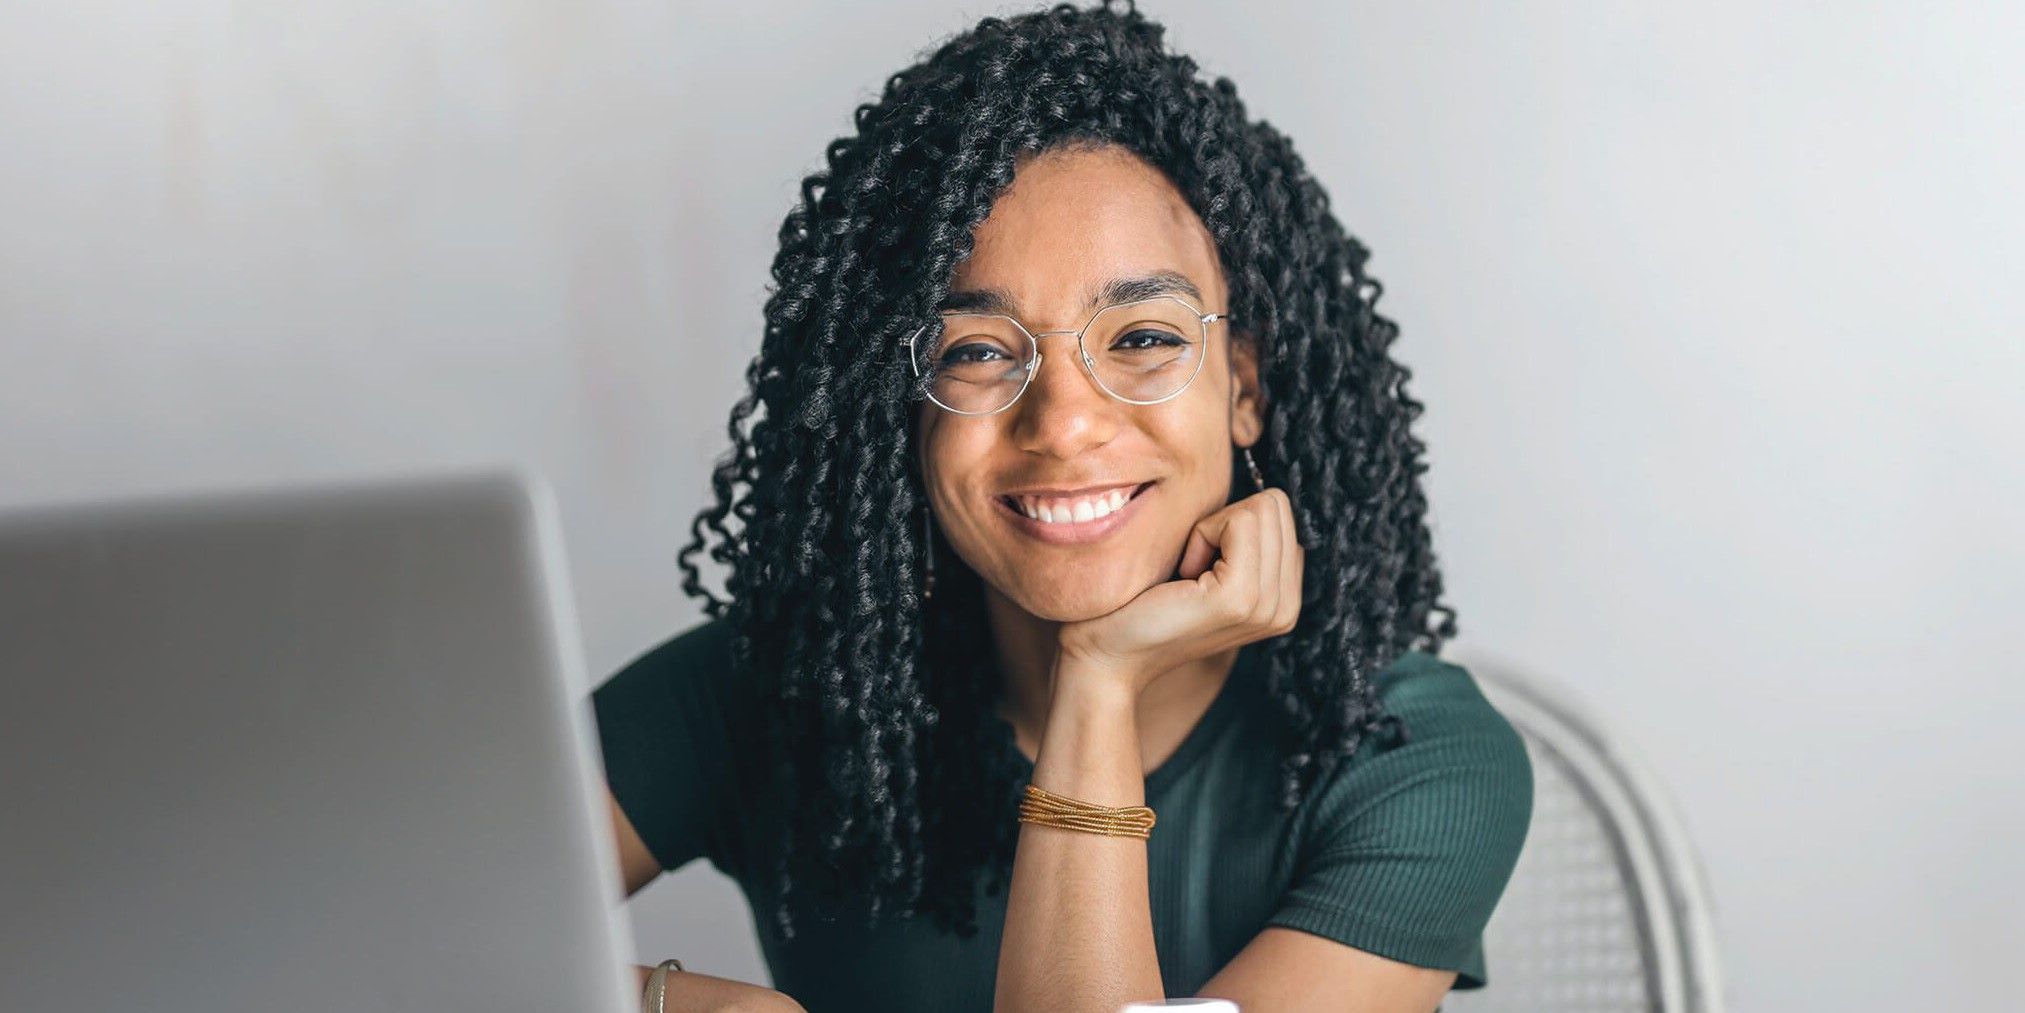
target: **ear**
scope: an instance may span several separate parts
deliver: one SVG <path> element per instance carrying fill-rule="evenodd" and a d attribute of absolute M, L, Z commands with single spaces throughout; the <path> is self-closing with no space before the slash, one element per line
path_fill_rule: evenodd
<path fill-rule="evenodd" d="M 1229 343 L 1232 381 L 1231 388 L 1231 432 L 1233 444 L 1240 447 L 1250 447 L 1257 442 L 1263 433 L 1264 395 L 1259 376 L 1259 343 L 1248 333 L 1233 330 L 1232 339 Z"/>

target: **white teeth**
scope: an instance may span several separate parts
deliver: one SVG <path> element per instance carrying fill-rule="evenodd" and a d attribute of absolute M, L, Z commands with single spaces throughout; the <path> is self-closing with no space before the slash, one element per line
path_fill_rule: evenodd
<path fill-rule="evenodd" d="M 1102 494 L 1072 501 L 1062 500 L 1042 500 L 1021 496 L 1014 497 L 1019 509 L 1029 517 L 1044 523 L 1081 523 L 1104 517 L 1121 508 L 1131 497 L 1127 490 L 1119 489 Z"/>

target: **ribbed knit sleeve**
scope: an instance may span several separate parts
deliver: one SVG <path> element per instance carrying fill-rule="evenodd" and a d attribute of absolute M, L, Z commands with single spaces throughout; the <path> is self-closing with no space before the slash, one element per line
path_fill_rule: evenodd
<path fill-rule="evenodd" d="M 707 621 L 677 635 L 627 664 L 593 691 L 592 698 L 606 780 L 617 802 L 663 869 L 672 870 L 704 856 L 729 873 L 738 861 L 740 836 L 735 825 L 739 770 L 729 737 L 734 701 L 741 698 L 732 692 L 729 626 L 720 621 Z"/>
<path fill-rule="evenodd" d="M 1383 706 L 1403 720 L 1408 733 L 1403 743 L 1362 748 L 1319 786 L 1311 820 L 1303 831 L 1299 869 L 1269 923 L 1299 929 L 1405 963 L 1458 971 L 1457 988 L 1478 988 L 1488 980 L 1480 938 L 1515 865 L 1532 812 L 1532 771 L 1521 738 L 1483 696 L 1465 669 L 1422 652 L 1409 652 L 1381 675 L 1378 685 Z"/>

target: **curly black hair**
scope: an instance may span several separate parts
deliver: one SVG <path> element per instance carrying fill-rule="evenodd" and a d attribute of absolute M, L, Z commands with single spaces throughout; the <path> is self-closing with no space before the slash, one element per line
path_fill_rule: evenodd
<path fill-rule="evenodd" d="M 874 920 L 882 910 L 929 914 L 943 930 L 974 933 L 977 887 L 996 893 L 1009 877 L 1022 758 L 995 704 L 999 688 L 979 578 L 943 543 L 934 596 L 923 599 L 925 493 L 911 423 L 923 391 L 905 363 L 905 337 L 932 317 L 981 223 L 1025 156 L 1066 146 L 1120 145 L 1167 173 L 1212 235 L 1229 283 L 1231 311 L 1258 345 L 1267 419 L 1255 456 L 1269 481 L 1289 494 L 1306 567 L 1298 627 L 1261 645 L 1266 685 L 1286 718 L 1279 800 L 1290 808 L 1366 736 L 1404 733 L 1378 706 L 1370 675 L 1411 648 L 1435 652 L 1455 631 L 1425 518 L 1423 444 L 1410 430 L 1423 407 L 1404 390 L 1410 372 L 1388 354 L 1398 329 L 1375 309 L 1382 287 L 1364 271 L 1369 252 L 1332 217 L 1327 196 L 1280 131 L 1248 117 L 1231 80 L 1201 81 L 1194 60 L 1164 48 L 1163 29 L 1125 1 L 987 18 L 887 80 L 880 98 L 855 108 L 855 134 L 834 139 L 779 230 L 761 346 L 727 425 L 732 447 L 712 472 L 714 502 L 699 513 L 679 557 L 685 590 L 731 626 L 736 675 L 766 693 L 762 735 L 772 783 L 761 793 L 778 927 L 791 938 L 790 895 L 798 888 L 829 904 L 854 895 Z M 726 567 L 724 599 L 704 588 L 698 553 Z"/>

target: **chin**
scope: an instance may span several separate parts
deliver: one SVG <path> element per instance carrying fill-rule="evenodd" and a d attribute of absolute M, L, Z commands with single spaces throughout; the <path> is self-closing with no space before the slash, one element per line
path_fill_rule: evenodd
<path fill-rule="evenodd" d="M 1119 610 L 1144 590 L 1145 586 L 1132 586 L 1107 582 L 1110 586 L 1081 588 L 1073 591 L 1066 588 L 1029 588 L 1028 593 L 1015 599 L 1028 612 L 1038 618 L 1056 622 L 1074 622 L 1096 618 Z"/>

